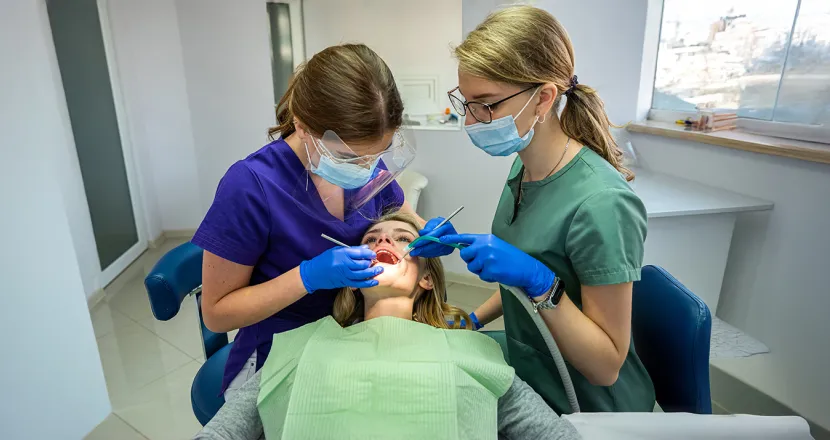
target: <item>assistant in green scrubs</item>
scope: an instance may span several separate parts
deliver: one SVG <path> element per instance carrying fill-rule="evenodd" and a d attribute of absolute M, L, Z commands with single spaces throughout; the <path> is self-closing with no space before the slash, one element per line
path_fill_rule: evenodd
<path fill-rule="evenodd" d="M 523 166 L 519 157 L 514 163 L 501 197 L 492 225 L 493 234 L 525 252 L 553 270 L 566 286 L 566 294 L 577 307 L 582 308 L 581 285 L 601 285 L 625 283 L 639 279 L 646 231 L 646 214 L 643 204 L 616 170 L 606 161 L 589 148 L 582 148 L 568 164 L 546 179 L 520 184 Z M 526 380 L 559 413 L 570 412 L 562 382 L 542 337 L 522 305 L 512 293 L 503 290 L 501 294 L 510 361 L 519 376 Z M 617 381 L 608 387 L 592 385 L 578 370 L 569 365 L 569 369 L 581 409 L 588 412 L 615 411 L 652 411 L 655 400 L 653 385 L 631 342 Z M 519 204 L 520 185 L 523 197 Z"/>
<path fill-rule="evenodd" d="M 613 138 L 603 102 L 595 89 L 579 83 L 574 71 L 574 49 L 564 27 L 548 12 L 532 6 L 514 6 L 497 10 L 467 36 L 454 52 L 459 63 L 457 87 L 448 96 L 458 114 L 465 117 L 465 129 L 475 147 L 492 156 L 517 155 L 510 170 L 492 224 L 492 234 L 458 234 L 449 222 L 436 229 L 441 219 L 431 219 L 419 234 L 440 237 L 441 243 L 466 245 L 459 253 L 470 271 L 484 281 L 518 288 L 528 296 L 518 300 L 510 291 L 497 292 L 470 316 L 476 328 L 504 315 L 509 362 L 523 380 L 527 382 L 559 413 L 571 412 L 558 371 L 538 329 L 519 301 L 530 301 L 547 307 L 539 312 L 568 366 L 581 411 L 652 411 L 655 400 L 653 385 L 635 350 L 631 334 L 632 283 L 640 278 L 647 224 L 645 207 L 627 183 L 635 177 L 622 163 L 622 154 Z M 429 257 L 438 256 L 440 246 L 414 248 L 412 255 Z M 557 278 L 564 283 L 564 296 L 558 288 Z M 453 250 L 443 245 L 445 255 Z"/>

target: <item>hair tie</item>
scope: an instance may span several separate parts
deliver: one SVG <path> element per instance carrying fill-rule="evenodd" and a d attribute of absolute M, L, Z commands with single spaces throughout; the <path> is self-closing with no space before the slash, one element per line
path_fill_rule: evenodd
<path fill-rule="evenodd" d="M 569 88 L 563 94 L 567 96 L 573 93 L 579 83 L 578 84 L 578 79 L 577 75 L 574 75 L 570 80 L 569 84 Z"/>

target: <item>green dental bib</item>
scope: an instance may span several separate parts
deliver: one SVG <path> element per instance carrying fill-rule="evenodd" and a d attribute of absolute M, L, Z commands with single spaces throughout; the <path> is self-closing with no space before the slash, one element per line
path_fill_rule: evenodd
<path fill-rule="evenodd" d="M 499 345 L 487 336 L 468 330 L 445 330 L 398 318 L 380 317 L 342 329 L 331 316 L 295 330 L 274 335 L 272 350 L 263 368 L 257 405 L 267 440 L 288 439 L 415 439 L 448 440 L 497 438 L 497 399 L 505 393 L 512 383 L 514 372 L 505 362 Z"/>

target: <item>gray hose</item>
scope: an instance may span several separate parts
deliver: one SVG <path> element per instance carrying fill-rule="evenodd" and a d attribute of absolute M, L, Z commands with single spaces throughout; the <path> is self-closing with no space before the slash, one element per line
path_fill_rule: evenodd
<path fill-rule="evenodd" d="M 574 413 L 579 413 L 580 409 L 574 387 L 568 370 L 564 360 L 552 335 L 541 315 L 535 312 L 526 294 L 519 289 L 510 286 L 500 285 L 502 287 L 512 292 L 528 313 L 545 341 L 560 375 L 571 408 Z"/>

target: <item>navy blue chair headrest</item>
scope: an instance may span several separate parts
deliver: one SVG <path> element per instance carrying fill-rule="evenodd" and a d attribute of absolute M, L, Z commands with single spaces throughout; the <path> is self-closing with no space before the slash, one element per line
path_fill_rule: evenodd
<path fill-rule="evenodd" d="M 145 287 L 148 293 L 152 310 L 156 319 L 163 321 L 173 318 L 178 312 L 183 299 L 191 292 L 200 286 L 202 281 L 202 262 L 203 250 L 194 244 L 188 242 L 178 246 L 167 253 L 160 259 L 145 278 Z"/>
<path fill-rule="evenodd" d="M 656 266 L 643 266 L 641 280 L 633 284 L 632 331 L 636 351 L 654 383 L 657 401 L 665 412 L 688 412 L 700 414 L 711 414 L 711 399 L 709 383 L 709 355 L 712 319 L 707 305 L 664 269 Z"/>

